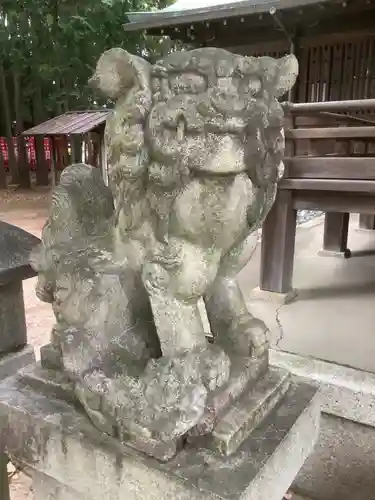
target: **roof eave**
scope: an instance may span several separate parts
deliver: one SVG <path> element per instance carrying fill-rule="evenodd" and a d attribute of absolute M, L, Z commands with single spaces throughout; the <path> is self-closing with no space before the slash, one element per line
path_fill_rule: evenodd
<path fill-rule="evenodd" d="M 249 2 L 245 2 L 215 6 L 199 9 L 180 11 L 172 11 L 140 12 L 127 14 L 129 22 L 123 25 L 125 31 L 134 31 L 157 28 L 161 28 L 198 22 L 213 21 L 226 18 L 246 16 L 268 12 L 272 9 L 281 10 L 292 8 L 301 8 L 305 6 L 333 1 L 334 2 L 339 0 L 269 0 L 268 2 L 260 4 L 253 4 L 249 5 Z M 139 20 L 131 21 L 131 17 Z"/>

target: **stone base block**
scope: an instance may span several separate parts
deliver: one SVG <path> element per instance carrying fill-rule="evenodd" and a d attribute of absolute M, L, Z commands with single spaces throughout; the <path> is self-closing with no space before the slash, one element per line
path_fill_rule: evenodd
<path fill-rule="evenodd" d="M 322 500 L 375 500 L 375 476 L 373 472 L 375 465 L 375 387 L 375 374 L 315 359 L 275 350 L 270 350 L 270 360 L 271 364 L 288 370 L 300 378 L 317 383 L 319 387 L 322 414 L 321 429 L 317 445 L 295 480 L 293 488 L 311 498 Z"/>
<path fill-rule="evenodd" d="M 254 386 L 258 380 L 266 374 L 269 368 L 268 350 L 266 354 L 258 358 L 237 358 L 232 364 L 230 377 L 227 383 L 209 395 L 206 405 L 206 409 L 199 424 L 190 433 L 191 436 L 200 436 L 208 434 L 214 429 L 216 423 L 226 412 L 232 403 L 240 398 L 241 395 L 249 392 L 249 388 Z"/>
<path fill-rule="evenodd" d="M 222 417 L 218 419 L 211 434 L 207 435 L 202 440 L 202 435 L 189 441 L 194 444 L 196 441 L 196 446 L 203 445 L 223 455 L 228 456 L 235 452 L 241 444 L 266 417 L 270 414 L 286 393 L 290 384 L 290 373 L 284 370 L 270 369 L 266 375 L 258 381 L 250 391 L 240 397 L 237 401 L 233 403 L 229 409 Z"/>
<path fill-rule="evenodd" d="M 293 484 L 292 489 L 298 493 L 316 500 L 375 500 L 375 429 L 370 427 L 331 415 L 323 414 L 321 420 L 321 429 L 318 442 L 313 452 L 308 458 Z"/>
<path fill-rule="evenodd" d="M 276 304 L 280 305 L 284 305 L 289 303 L 293 301 L 297 296 L 297 291 L 293 289 L 288 292 L 284 293 L 272 292 L 273 291 L 263 290 L 257 287 L 252 290 L 250 298 L 253 299 L 257 299 Z"/>
<path fill-rule="evenodd" d="M 1 319 L 0 326 L 0 351 L 1 355 L 14 351 L 25 345 L 27 340 L 26 333 L 25 309 L 22 284 L 21 280 L 3 284 L 0 277 L 0 315 Z"/>
<path fill-rule="evenodd" d="M 259 425 L 233 455 L 224 457 L 206 449 L 197 449 L 187 443 L 177 456 L 167 463 L 161 463 L 142 454 L 95 429 L 83 412 L 66 401 L 59 400 L 48 394 L 43 394 L 22 383 L 18 377 L 12 377 L 0 383 L 0 417 L 4 428 L 2 443 L 10 457 L 31 470 L 35 479 L 35 500 L 119 500 L 161 500 L 281 500 L 316 442 L 319 424 L 320 406 L 315 387 L 294 379 L 285 396 L 270 416 Z"/>
<path fill-rule="evenodd" d="M 77 405 L 77 398 L 74 391 L 74 383 L 70 381 L 60 372 L 43 368 L 39 363 L 35 363 L 28 366 L 19 371 L 17 378 L 24 384 L 35 390 L 35 392 L 42 392 L 44 395 L 49 396 L 66 401 L 74 405 Z"/>
<path fill-rule="evenodd" d="M 2 354 L 0 357 L 0 380 L 13 375 L 17 373 L 20 369 L 34 362 L 35 358 L 34 350 L 31 346 L 27 345 L 19 350 L 18 351 L 6 354 Z"/>
<path fill-rule="evenodd" d="M 257 359 L 238 359 L 232 371 L 231 376 L 226 385 L 209 395 L 206 410 L 199 424 L 190 431 L 189 441 L 196 446 L 204 446 L 223 455 L 229 455 L 235 451 L 259 423 L 270 414 L 286 393 L 290 384 L 290 373 L 282 369 L 268 368 L 268 354 Z M 61 372 L 51 369 L 47 369 L 38 363 L 26 367 L 17 374 L 20 382 L 38 392 L 80 406 L 79 401 L 76 396 L 74 384 L 65 377 Z M 152 438 L 142 439 L 141 434 L 129 436 L 128 445 L 157 458 L 164 461 L 168 460 L 176 454 L 183 444 L 182 438 L 172 440 L 167 442 Z M 90 415 L 91 422 L 95 423 L 95 415 L 93 411 Z M 100 421 L 97 426 L 101 430 Z"/>
<path fill-rule="evenodd" d="M 340 417 L 368 426 L 375 427 L 375 384 L 375 374 L 312 358 L 305 357 L 277 350 L 270 350 L 270 364 L 285 369 L 307 382 L 318 384 L 320 389 L 321 405 L 322 412 Z"/>

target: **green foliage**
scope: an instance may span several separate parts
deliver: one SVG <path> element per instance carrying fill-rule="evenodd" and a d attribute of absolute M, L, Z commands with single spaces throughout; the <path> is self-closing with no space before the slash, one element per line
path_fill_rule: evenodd
<path fill-rule="evenodd" d="M 131 52 L 145 55 L 160 54 L 169 49 L 164 41 L 148 39 L 141 33 L 128 33 L 123 30 L 127 12 L 163 8 L 170 0 L 78 0 L 2 0 L 0 4 L 0 61 L 5 71 L 8 91 L 10 114 L 14 120 L 37 122 L 70 109 L 85 109 L 103 105 L 87 86 L 87 82 L 101 53 L 111 47 L 119 46 Z M 15 76 L 21 82 L 22 100 L 21 107 L 14 102 L 14 80 Z M 16 116 L 17 108 L 22 110 L 22 116 Z M 0 116 L 0 134 L 2 129 Z"/>

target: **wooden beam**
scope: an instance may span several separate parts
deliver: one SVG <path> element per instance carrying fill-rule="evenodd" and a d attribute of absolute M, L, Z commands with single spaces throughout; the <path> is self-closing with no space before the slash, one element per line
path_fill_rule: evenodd
<path fill-rule="evenodd" d="M 358 127 L 352 126 L 348 127 L 346 126 L 338 127 L 312 128 L 306 128 L 290 129 L 285 131 L 285 138 L 294 140 L 307 139 L 311 140 L 318 139 L 346 139 L 351 140 L 360 139 L 375 138 L 375 126 L 362 126 Z"/>
<path fill-rule="evenodd" d="M 330 112 L 360 111 L 363 110 L 375 110 L 375 99 L 355 99 L 353 100 L 325 101 L 319 102 L 315 102 L 293 103 L 285 102 L 283 106 L 287 112 L 296 113 L 307 113 Z"/>
<path fill-rule="evenodd" d="M 355 213 L 374 214 L 375 212 L 375 196 L 347 192 L 345 196 L 340 193 L 331 192 L 327 191 L 323 192 L 315 191 L 295 191 L 293 194 L 293 208 L 297 210 L 303 209 L 327 212 Z"/>
<path fill-rule="evenodd" d="M 375 180 L 375 158 L 369 157 L 340 157 L 336 156 L 332 157 L 327 156 L 323 157 L 312 157 L 307 156 L 303 157 L 299 157 L 285 158 L 284 162 L 286 167 L 287 177 L 290 178 L 332 179 L 355 180 Z"/>
<path fill-rule="evenodd" d="M 294 115 L 295 121 L 295 128 L 312 127 L 325 127 L 328 125 L 332 126 L 345 125 L 351 125 L 355 123 L 365 125 L 363 124 L 375 125 L 375 121 L 366 119 L 359 116 L 346 115 L 334 113 L 326 112 L 321 112 L 317 114 L 299 115 Z M 288 117 L 286 117 L 285 123 L 285 127 L 287 127 L 287 121 Z M 288 129 L 286 128 L 285 133 Z"/>
<path fill-rule="evenodd" d="M 314 191 L 328 191 L 340 193 L 347 192 L 369 194 L 375 195 L 375 181 L 357 180 L 329 179 L 283 179 L 279 185 L 279 190 Z"/>

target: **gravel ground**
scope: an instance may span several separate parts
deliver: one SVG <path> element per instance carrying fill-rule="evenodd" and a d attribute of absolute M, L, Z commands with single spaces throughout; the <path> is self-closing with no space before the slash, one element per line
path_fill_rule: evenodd
<path fill-rule="evenodd" d="M 307 210 L 301 210 L 297 212 L 297 223 L 298 225 L 309 221 L 313 219 L 322 215 L 322 212 Z"/>

